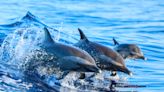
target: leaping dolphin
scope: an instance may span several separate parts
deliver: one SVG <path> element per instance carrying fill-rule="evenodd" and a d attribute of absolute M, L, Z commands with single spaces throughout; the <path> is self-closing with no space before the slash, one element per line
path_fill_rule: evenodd
<path fill-rule="evenodd" d="M 78 28 L 78 30 L 80 34 L 80 38 L 79 42 L 74 45 L 88 52 L 94 59 L 95 60 L 98 67 L 103 70 L 116 71 L 120 71 L 130 75 L 132 74 L 131 71 L 130 72 L 126 66 L 125 66 L 123 58 L 115 51 L 111 49 L 110 48 L 94 42 L 88 40 L 84 33 L 83 33 L 81 29 Z"/>
<path fill-rule="evenodd" d="M 95 62 L 93 58 L 86 52 L 80 49 L 73 46 L 70 46 L 63 44 L 55 42 L 51 37 L 51 36 L 47 28 L 45 26 L 44 28 L 45 38 L 43 44 L 40 45 L 40 46 L 42 49 L 55 57 L 55 62 L 51 64 L 53 64 L 55 68 L 57 68 L 62 71 L 67 72 L 71 71 L 80 72 L 100 72 L 100 69 L 97 67 Z M 63 78 L 67 73 L 62 77 Z"/>
<path fill-rule="evenodd" d="M 143 54 L 143 53 L 139 47 L 135 44 L 119 44 L 118 41 L 115 40 L 117 39 L 113 38 L 113 40 L 115 47 L 114 49 L 125 59 L 129 58 L 132 59 L 141 59 L 146 60 L 146 59 Z"/>

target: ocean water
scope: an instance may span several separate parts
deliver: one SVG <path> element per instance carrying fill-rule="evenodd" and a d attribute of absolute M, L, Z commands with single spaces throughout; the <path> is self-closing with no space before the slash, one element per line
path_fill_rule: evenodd
<path fill-rule="evenodd" d="M 152 92 L 162 92 L 164 89 L 164 54 L 164 16 L 164 4 L 163 0 L 96 0 L 38 0 L 6 0 L 4 1 L 0 1 L 0 57 L 0 91 L 5 92 L 54 92 L 59 91 L 64 92 L 68 91 L 72 92 L 81 91 L 109 91 L 109 81 L 105 79 L 99 80 L 95 80 L 94 86 L 89 84 L 83 87 L 71 85 L 75 79 L 76 74 L 72 74 L 68 75 L 66 79 L 64 79 L 62 87 L 54 83 L 57 81 L 53 75 L 46 75 L 44 80 L 38 78 L 37 75 L 32 75 L 28 76 L 23 73 L 24 66 L 26 62 L 25 57 L 29 55 L 30 51 L 34 48 L 36 48 L 38 44 L 42 39 L 43 35 L 42 32 L 42 28 L 45 26 L 49 28 L 51 34 L 55 40 L 62 43 L 71 45 L 79 40 L 79 36 L 77 28 L 81 28 L 87 36 L 91 41 L 95 41 L 99 43 L 107 46 L 111 48 L 115 48 L 112 41 L 113 36 L 121 43 L 133 43 L 138 45 L 141 49 L 148 60 L 147 61 L 139 60 L 126 60 L 126 64 L 129 69 L 133 72 L 133 76 L 129 76 L 121 73 L 118 74 L 126 84 L 139 85 L 144 87 L 116 87 L 117 91 L 127 91 Z M 109 72 L 104 72 L 104 75 L 109 75 Z"/>

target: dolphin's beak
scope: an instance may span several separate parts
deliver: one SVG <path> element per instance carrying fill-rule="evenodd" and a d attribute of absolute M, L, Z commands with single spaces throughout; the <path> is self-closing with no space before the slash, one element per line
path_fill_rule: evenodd
<path fill-rule="evenodd" d="M 131 52 L 132 54 L 137 56 L 137 59 L 142 59 L 146 61 L 148 59 L 145 57 L 144 56 L 141 52 L 141 54 L 133 52 Z"/>
<path fill-rule="evenodd" d="M 102 71 L 98 68 L 97 67 L 98 71 L 97 73 L 102 73 Z"/>
<path fill-rule="evenodd" d="M 147 58 L 145 56 L 143 60 L 145 60 L 146 62 Z"/>
<path fill-rule="evenodd" d="M 131 71 L 127 70 L 127 74 L 130 76 L 134 75 L 133 74 Z"/>
<path fill-rule="evenodd" d="M 129 75 L 130 76 L 134 75 L 132 73 L 128 68 L 124 67 L 119 67 L 118 70 L 123 72 Z"/>
<path fill-rule="evenodd" d="M 146 62 L 147 58 L 143 56 L 142 56 L 141 56 L 138 58 L 145 60 Z"/>
<path fill-rule="evenodd" d="M 101 73 L 101 70 L 96 66 L 90 66 L 92 67 L 88 67 L 91 72 Z"/>
<path fill-rule="evenodd" d="M 133 76 L 133 73 L 131 72 L 130 71 L 129 76 Z"/>
<path fill-rule="evenodd" d="M 123 70 L 122 71 L 130 76 L 132 76 L 133 75 L 131 71 L 126 68 Z"/>
<path fill-rule="evenodd" d="M 99 73 L 103 73 L 102 72 L 99 68 Z"/>

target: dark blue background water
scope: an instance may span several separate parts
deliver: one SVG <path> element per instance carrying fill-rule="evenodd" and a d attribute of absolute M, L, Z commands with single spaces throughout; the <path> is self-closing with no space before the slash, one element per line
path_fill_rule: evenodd
<path fill-rule="evenodd" d="M 146 91 L 150 92 L 155 91 L 164 91 L 164 66 L 163 68 L 164 62 L 164 39 L 164 4 L 163 0 L 108 0 L 96 0 L 98 1 L 90 0 L 29 0 L 12 0 L 8 1 L 6 0 L 4 1 L 0 1 L 0 24 L 4 26 L 0 26 L 0 40 L 1 46 L 3 40 L 10 34 L 14 33 L 15 29 L 19 29 L 21 27 L 28 27 L 32 24 L 37 27 L 43 26 L 44 24 L 61 31 L 61 35 L 59 38 L 63 41 L 68 41 L 68 43 L 72 42 L 72 43 L 76 42 L 79 37 L 77 30 L 77 28 L 83 29 L 85 33 L 89 38 L 90 40 L 95 41 L 110 47 L 113 48 L 112 37 L 114 37 L 121 43 L 134 43 L 138 45 L 142 50 L 145 55 L 148 59 L 147 61 L 137 60 L 128 60 L 127 65 L 134 74 L 133 76 L 128 78 L 127 82 L 133 84 L 147 85 L 143 88 L 119 88 L 120 91 L 126 90 L 133 91 Z M 8 76 L 8 73 L 19 75 L 18 71 L 14 70 L 13 66 L 9 64 L 5 65 L 6 63 L 1 60 L 0 71 L 0 91 L 28 91 L 31 84 L 20 81 L 23 80 L 13 76 Z M 28 10 L 37 17 L 32 18 L 24 17 L 26 14 Z M 5 25 L 13 23 L 15 25 Z M 45 22 L 43 24 L 38 21 Z M 31 90 L 35 91 L 35 88 Z M 39 21 L 35 20 L 38 19 Z M 14 23 L 17 22 L 17 24 Z"/>

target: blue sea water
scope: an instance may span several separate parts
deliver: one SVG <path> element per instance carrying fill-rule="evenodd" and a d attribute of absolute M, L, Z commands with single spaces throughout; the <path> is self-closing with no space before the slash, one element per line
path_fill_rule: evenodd
<path fill-rule="evenodd" d="M 32 80 L 32 82 L 26 81 L 21 69 L 22 69 L 24 63 L 22 58 L 27 54 L 29 50 L 35 47 L 42 36 L 41 31 L 43 26 L 47 26 L 50 30 L 51 34 L 55 40 L 61 42 L 65 44 L 72 44 L 77 42 L 79 38 L 77 28 L 81 28 L 90 40 L 95 41 L 111 48 L 115 47 L 114 46 L 112 40 L 113 36 L 121 43 L 133 43 L 138 45 L 142 50 L 144 54 L 148 59 L 147 61 L 139 60 L 127 60 L 126 64 L 128 68 L 132 71 L 134 75 L 130 77 L 121 73 L 119 75 L 126 79 L 126 83 L 130 84 L 139 85 L 143 85 L 147 87 L 115 88 L 119 91 L 123 91 L 156 92 L 162 92 L 164 89 L 164 54 L 164 13 L 164 4 L 163 0 L 98 0 L 9 0 L 11 1 L 6 0 L 4 1 L 0 1 L 0 46 L 1 44 L 0 53 L 0 91 L 5 92 L 43 92 L 48 92 L 59 91 L 59 90 L 63 92 L 68 91 L 83 91 L 84 89 L 87 91 L 100 91 L 96 88 L 101 84 L 101 88 L 105 87 L 106 80 L 103 80 L 103 83 L 98 82 L 94 89 L 88 88 L 78 88 L 71 86 L 66 86 L 60 87 L 52 83 L 54 77 L 48 76 L 46 81 L 34 79 L 33 80 L 33 76 L 25 76 Z M 22 39 L 26 37 L 26 40 Z M 69 75 L 68 78 L 69 81 Z"/>

